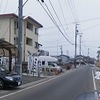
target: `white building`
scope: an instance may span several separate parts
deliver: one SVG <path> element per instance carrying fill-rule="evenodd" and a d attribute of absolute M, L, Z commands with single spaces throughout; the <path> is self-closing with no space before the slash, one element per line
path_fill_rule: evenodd
<path fill-rule="evenodd" d="M 34 54 L 35 53 L 37 53 L 39 48 L 40 43 L 39 45 L 38 40 L 38 32 L 39 28 L 42 28 L 43 26 L 31 17 L 29 16 L 27 17 L 23 17 L 23 27 L 22 42 L 22 59 L 25 63 L 27 61 L 28 53 L 27 51 L 29 51 Z M 0 17 L 0 38 L 1 38 L 8 42 L 17 46 L 18 44 L 18 17 L 17 15 L 12 13 L 13 14 L 1 14 Z"/>

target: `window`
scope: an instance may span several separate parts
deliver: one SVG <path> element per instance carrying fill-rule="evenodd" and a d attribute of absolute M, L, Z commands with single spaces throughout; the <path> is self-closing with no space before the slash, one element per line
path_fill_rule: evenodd
<path fill-rule="evenodd" d="M 39 47 L 39 46 L 38 42 L 35 42 L 35 48 L 38 49 Z"/>
<path fill-rule="evenodd" d="M 42 61 L 42 65 L 45 65 L 45 61 Z"/>
<path fill-rule="evenodd" d="M 33 31 L 33 25 L 31 23 L 27 22 L 27 28 L 32 31 Z"/>
<path fill-rule="evenodd" d="M 14 45 L 18 45 L 18 37 L 14 37 Z"/>
<path fill-rule="evenodd" d="M 14 34 L 16 34 L 16 29 L 18 29 L 18 22 L 16 21 L 14 21 Z"/>
<path fill-rule="evenodd" d="M 32 46 L 32 39 L 27 37 L 26 40 L 26 44 Z"/>
<path fill-rule="evenodd" d="M 39 35 L 38 34 L 38 30 L 39 29 L 35 28 L 35 34 Z"/>

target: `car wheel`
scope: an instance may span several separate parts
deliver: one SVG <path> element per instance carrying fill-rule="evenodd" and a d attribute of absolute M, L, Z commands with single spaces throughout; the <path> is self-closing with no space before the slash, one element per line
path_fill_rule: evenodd
<path fill-rule="evenodd" d="M 0 90 L 4 88 L 4 84 L 2 80 L 0 78 Z"/>

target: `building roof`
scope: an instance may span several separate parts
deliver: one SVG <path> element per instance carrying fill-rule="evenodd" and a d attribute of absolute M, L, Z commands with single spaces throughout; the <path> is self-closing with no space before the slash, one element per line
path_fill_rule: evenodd
<path fill-rule="evenodd" d="M 26 16 L 23 17 L 24 19 L 29 21 L 29 20 L 33 23 L 40 28 L 44 27 L 38 22 L 36 20 L 29 16 L 25 17 Z M 11 17 L 9 18 L 15 17 L 13 18 L 18 18 L 18 16 L 17 15 L 13 13 L 8 13 L 10 14 L 0 14 L 0 18 L 9 17 L 7 18 Z"/>
<path fill-rule="evenodd" d="M 12 13 L 8 14 L 0 14 L 0 17 L 4 17 L 2 18 L 7 17 L 14 17 L 18 18 L 18 16 L 16 14 Z"/>
<path fill-rule="evenodd" d="M 52 56 L 55 57 L 62 57 L 71 58 L 67 55 L 60 55 L 56 56 Z"/>
<path fill-rule="evenodd" d="M 55 57 L 47 56 L 40 56 L 37 58 L 41 61 L 46 61 L 57 62 L 58 61 Z"/>
<path fill-rule="evenodd" d="M 40 28 L 44 27 L 38 22 L 31 17 L 29 16 L 27 17 L 25 17 L 25 19 L 34 23 L 34 24 Z"/>

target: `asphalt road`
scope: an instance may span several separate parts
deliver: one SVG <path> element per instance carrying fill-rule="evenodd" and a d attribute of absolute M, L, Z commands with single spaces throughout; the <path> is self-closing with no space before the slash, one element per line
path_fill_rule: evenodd
<path fill-rule="evenodd" d="M 16 91 L 6 95 L 0 97 L 0 100 L 74 100 L 76 96 L 83 93 L 88 91 L 92 91 L 93 89 L 93 83 L 92 72 L 91 68 L 87 67 L 83 67 L 85 68 L 78 68 L 74 70 L 67 72 L 66 73 L 56 77 L 54 80 L 54 78 L 44 82 L 40 83 L 36 85 L 30 85 L 30 87 L 25 88 L 16 90 Z"/>

